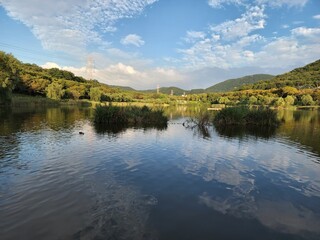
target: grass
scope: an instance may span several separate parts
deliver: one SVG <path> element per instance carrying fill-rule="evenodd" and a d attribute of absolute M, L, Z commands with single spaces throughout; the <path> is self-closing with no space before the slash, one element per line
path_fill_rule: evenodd
<path fill-rule="evenodd" d="M 218 112 L 213 121 L 214 125 L 219 126 L 233 125 L 254 126 L 278 126 L 280 122 L 277 118 L 276 112 L 270 109 L 250 109 L 246 107 L 233 107 L 231 108 L 225 108 Z"/>
<path fill-rule="evenodd" d="M 146 106 L 141 107 L 133 106 L 122 107 L 118 106 L 108 105 L 110 106 L 99 106 L 95 109 L 94 120 L 95 124 L 124 124 L 132 126 L 160 126 L 167 125 L 168 119 L 164 114 L 163 110 L 159 109 L 157 110 L 153 110 Z"/>
<path fill-rule="evenodd" d="M 87 100 L 74 100 L 70 99 L 66 100 L 54 100 L 41 96 L 34 96 L 19 94 L 13 94 L 11 102 L 11 106 L 14 107 L 36 107 L 40 106 L 47 107 L 45 106 L 54 107 L 64 105 L 78 106 L 81 107 L 90 107 L 92 104 Z"/>

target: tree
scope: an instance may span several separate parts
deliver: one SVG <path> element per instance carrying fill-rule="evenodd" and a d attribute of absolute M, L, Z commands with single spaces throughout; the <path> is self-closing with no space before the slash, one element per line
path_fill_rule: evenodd
<path fill-rule="evenodd" d="M 91 87 L 90 90 L 89 95 L 91 100 L 93 101 L 97 101 L 97 102 L 101 101 L 102 93 L 99 87 Z"/>
<path fill-rule="evenodd" d="M 284 100 L 285 100 L 286 105 L 290 106 L 294 105 L 295 99 L 293 96 L 288 95 Z"/>
<path fill-rule="evenodd" d="M 301 101 L 302 105 L 307 106 L 314 105 L 314 102 L 312 96 L 308 94 L 305 95 L 304 94 L 301 98 Z"/>
<path fill-rule="evenodd" d="M 281 107 L 285 106 L 285 102 L 283 98 L 281 97 L 274 99 L 273 104 L 273 105 L 277 107 Z"/>
<path fill-rule="evenodd" d="M 230 102 L 229 98 L 227 97 L 222 97 L 218 98 L 218 103 L 221 104 L 226 104 Z"/>
<path fill-rule="evenodd" d="M 11 100 L 11 94 L 16 85 L 19 80 L 19 71 L 18 64 L 19 66 L 19 61 L 14 58 L 11 54 L 5 54 L 4 52 L 0 52 L 0 104 L 5 103 L 9 103 Z"/>
<path fill-rule="evenodd" d="M 65 94 L 65 90 L 64 90 L 62 85 L 56 82 L 52 82 L 51 85 L 50 83 L 46 89 L 46 94 L 48 98 L 56 100 L 60 100 L 64 95 Z"/>
<path fill-rule="evenodd" d="M 251 106 L 252 105 L 256 104 L 258 100 L 257 99 L 255 96 L 251 96 L 251 98 L 250 96 L 248 102 Z"/>

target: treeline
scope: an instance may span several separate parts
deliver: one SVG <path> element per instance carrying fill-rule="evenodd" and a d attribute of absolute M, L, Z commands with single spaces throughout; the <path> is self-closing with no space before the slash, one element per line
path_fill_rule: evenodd
<path fill-rule="evenodd" d="M 66 99 L 72 99 L 76 100 L 83 99 L 88 99 L 96 101 L 113 101 L 122 102 L 133 101 L 133 99 L 142 99 L 147 98 L 146 94 L 135 92 L 124 91 L 101 83 L 95 80 L 87 80 L 82 77 L 76 76 L 71 72 L 55 68 L 49 69 L 45 69 L 34 64 L 23 63 L 18 60 L 11 54 L 0 51 L 0 103 L 10 102 L 12 93 L 17 93 L 35 96 L 45 96 L 49 98 L 57 100 Z"/>
<path fill-rule="evenodd" d="M 276 76 L 273 79 L 265 81 L 261 81 L 257 83 L 253 84 L 248 84 L 241 87 L 240 90 L 256 89 L 260 89 L 265 90 L 277 88 L 282 88 L 286 86 L 294 87 L 298 89 L 314 89 L 320 87 L 320 60 L 318 60 L 305 66 L 300 68 L 297 68 L 287 73 Z"/>
<path fill-rule="evenodd" d="M 71 72 L 55 68 L 49 69 L 44 69 L 34 64 L 29 64 L 23 63 L 18 60 L 12 55 L 0 51 L 0 104 L 10 102 L 12 93 L 16 93 L 25 94 L 33 96 L 44 96 L 48 98 L 57 100 L 70 99 L 78 100 L 81 99 L 88 99 L 94 101 L 123 102 L 131 102 L 136 101 L 141 102 L 164 103 L 178 103 L 199 102 L 213 104 L 241 105 L 245 104 L 258 105 L 268 105 L 278 107 L 294 105 L 320 105 L 320 60 L 282 75 L 277 76 L 271 80 L 264 81 L 251 85 L 245 85 L 239 90 L 221 93 L 197 93 L 180 96 L 173 96 L 161 93 L 149 93 L 134 91 L 127 91 L 112 87 L 94 80 L 87 80 L 82 77 L 76 76 Z"/>
<path fill-rule="evenodd" d="M 254 90 L 254 89 L 229 92 L 225 93 L 194 94 L 186 96 L 185 99 L 187 101 L 196 101 L 205 102 L 213 104 L 240 105 L 265 105 L 277 107 L 281 107 L 297 105 L 304 106 L 320 105 L 320 89 L 299 89 L 292 87 L 287 86 L 279 89 L 276 88 L 268 90 Z"/>

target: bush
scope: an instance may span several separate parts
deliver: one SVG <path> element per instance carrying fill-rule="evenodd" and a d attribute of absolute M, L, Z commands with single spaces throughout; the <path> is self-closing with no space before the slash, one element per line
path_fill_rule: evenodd
<path fill-rule="evenodd" d="M 301 101 L 302 105 L 307 106 L 314 105 L 314 102 L 312 96 L 308 94 L 305 95 L 304 94 L 301 98 Z"/>
<path fill-rule="evenodd" d="M 107 124 L 125 124 L 133 126 L 139 126 L 156 125 L 154 126 L 163 125 L 167 125 L 168 118 L 164 114 L 163 110 L 152 110 L 146 106 L 140 108 L 135 106 L 125 107 L 121 107 L 109 105 L 110 106 L 98 106 L 95 111 L 94 118 L 94 122 L 100 124 L 102 123 Z"/>
<path fill-rule="evenodd" d="M 251 110 L 248 108 L 243 107 L 239 108 L 227 108 L 223 109 L 219 112 L 217 114 L 214 119 L 214 124 L 219 126 L 220 125 L 246 125 L 267 126 L 277 126 L 279 123 L 278 118 L 277 120 L 276 112 L 269 109 L 263 109 Z"/>
<path fill-rule="evenodd" d="M 288 95 L 284 100 L 285 100 L 286 105 L 290 106 L 294 105 L 295 99 L 293 96 Z"/>

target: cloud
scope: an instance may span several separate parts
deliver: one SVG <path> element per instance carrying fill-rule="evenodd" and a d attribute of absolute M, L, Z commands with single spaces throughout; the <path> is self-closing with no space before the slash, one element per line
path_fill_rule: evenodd
<path fill-rule="evenodd" d="M 277 8 L 285 6 L 292 7 L 304 7 L 308 0 L 257 0 L 253 1 L 245 0 L 208 0 L 208 4 L 213 8 L 222 8 L 224 4 L 225 5 L 233 5 L 244 6 L 248 6 L 251 4 L 266 5 Z"/>
<path fill-rule="evenodd" d="M 49 0 L 45 1 L 37 0 L 1 0 L 1 4 L 12 18 L 20 21 L 30 28 L 33 33 L 41 42 L 45 49 L 56 50 L 65 52 L 68 48 L 68 53 L 81 54 L 88 45 L 96 45 L 108 46 L 110 43 L 104 39 L 104 34 L 108 32 L 116 30 L 116 22 L 121 19 L 127 18 L 131 18 L 142 13 L 145 8 L 158 0 L 133 0 L 111 1 L 98 0 L 94 1 L 80 0 Z"/>
<path fill-rule="evenodd" d="M 200 39 L 204 39 L 205 37 L 205 33 L 200 31 L 187 31 L 187 36 L 184 38 L 182 39 L 186 40 L 184 41 L 188 43 L 192 43 Z"/>
<path fill-rule="evenodd" d="M 41 65 L 41 67 L 46 69 L 55 68 L 59 68 L 61 67 L 57 64 L 53 62 L 46 62 L 45 64 Z"/>
<path fill-rule="evenodd" d="M 313 18 L 319 20 L 320 20 L 320 14 L 318 15 L 314 15 Z"/>
<path fill-rule="evenodd" d="M 220 35 L 225 40 L 233 40 L 240 37 L 246 36 L 251 32 L 255 30 L 262 29 L 264 28 L 266 15 L 264 13 L 264 9 L 263 7 L 253 6 L 255 7 L 250 7 L 245 13 L 241 15 L 241 17 L 234 20 L 227 21 L 215 26 L 211 26 L 211 31 L 216 35 Z"/>
<path fill-rule="evenodd" d="M 133 45 L 137 47 L 140 47 L 145 44 L 145 43 L 141 37 L 141 36 L 134 34 L 130 34 L 128 35 L 122 39 L 121 38 L 121 43 L 124 45 Z"/>
<path fill-rule="evenodd" d="M 285 6 L 292 7 L 304 7 L 308 0 L 256 0 L 256 3 L 260 4 L 264 4 L 268 5 L 272 7 L 281 7 Z"/>
<path fill-rule="evenodd" d="M 232 4 L 238 5 L 242 5 L 245 1 L 241 0 L 208 0 L 208 2 L 209 6 L 210 6 L 214 8 L 223 8 L 221 7 L 225 4 L 229 5 Z"/>
<path fill-rule="evenodd" d="M 303 37 L 308 40 L 311 41 L 319 42 L 320 36 L 320 28 L 314 28 L 298 27 L 299 28 L 292 29 L 291 32 L 293 36 L 299 37 Z"/>

